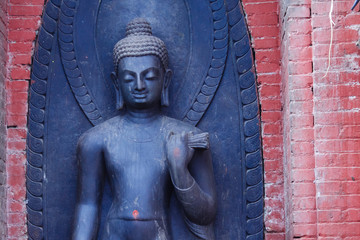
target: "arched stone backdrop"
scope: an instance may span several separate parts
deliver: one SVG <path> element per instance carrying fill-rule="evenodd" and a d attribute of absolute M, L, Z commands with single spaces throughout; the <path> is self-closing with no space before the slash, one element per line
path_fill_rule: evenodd
<path fill-rule="evenodd" d="M 266 239 L 321 239 L 339 237 L 339 239 L 358 239 L 360 235 L 360 181 L 360 143 L 359 85 L 360 73 L 359 59 L 360 53 L 356 44 L 359 40 L 360 14 L 357 7 L 355 12 L 350 12 L 353 0 L 344 0 L 334 1 L 333 19 L 335 23 L 330 72 L 325 76 L 330 38 L 330 25 L 328 16 L 330 8 L 330 1 L 316 0 L 244 0 L 243 5 L 246 13 L 255 54 L 260 96 L 265 177 L 265 217 Z M 0 0 L 0 100 L 0 158 L 6 154 L 6 167 L 0 162 L 0 180 L 6 176 L 6 184 L 0 181 L 0 237 L 6 230 L 8 239 L 26 239 L 25 172 L 25 144 L 31 58 L 43 8 L 44 0 Z M 6 139 L 6 146 L 2 143 L 2 139 Z M 2 133 L 6 129 L 6 135 Z"/>

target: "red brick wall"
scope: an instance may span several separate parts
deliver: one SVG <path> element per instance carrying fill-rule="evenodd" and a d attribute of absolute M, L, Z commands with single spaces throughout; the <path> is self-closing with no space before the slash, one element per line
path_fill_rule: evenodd
<path fill-rule="evenodd" d="M 284 120 L 284 149 L 285 189 L 286 233 L 287 240 L 293 237 L 313 236 L 316 231 L 316 211 L 314 161 L 314 146 L 313 97 L 312 84 L 313 80 L 312 73 L 312 43 L 311 39 L 312 33 L 310 1 L 303 0 L 293 1 L 288 1 L 284 0 L 281 4 L 281 12 L 280 17 L 282 25 L 281 40 L 281 44 L 282 66 L 281 66 L 283 89 L 283 100 L 284 108 L 283 112 Z"/>
<path fill-rule="evenodd" d="M 255 55 L 260 97 L 265 178 L 265 218 L 266 238 L 275 240 L 299 238 L 304 239 L 351 239 L 360 239 L 360 97 L 360 51 L 356 44 L 360 45 L 360 13 L 349 11 L 353 0 L 334 0 L 334 8 L 333 19 L 335 23 L 330 70 L 327 77 L 323 78 L 326 69 L 330 36 L 329 18 L 330 0 L 243 0 Z M 25 174 L 25 147 L 27 106 L 31 59 L 36 32 L 39 26 L 44 0 L 1 0 L 0 5 L 0 94 L 0 199 L 4 200 L 2 196 L 7 195 L 7 209 L 0 200 L 0 237 L 6 231 L 4 224 L 6 219 L 8 239 L 26 239 Z M 6 152 L 7 189 L 3 187 L 5 172 L 1 165 Z M 2 107 L 6 107 L 6 125 L 1 122 L 5 117 Z M 6 150 L 3 143 L 6 135 L 1 132 L 6 130 L 7 137 Z M 1 79 L 5 79 L 6 97 L 3 91 L 5 86 Z"/>
<path fill-rule="evenodd" d="M 7 0 L 7 16 L 8 20 L 7 33 L 7 61 L 6 97 L 7 145 L 6 157 L 7 181 L 7 227 L 8 239 L 27 239 L 26 235 L 25 178 L 25 168 L 26 156 L 25 152 L 26 144 L 26 131 L 28 100 L 28 90 L 30 75 L 31 58 L 33 51 L 36 32 L 40 24 L 40 18 L 43 8 L 44 0 Z"/>
<path fill-rule="evenodd" d="M 5 106 L 6 102 L 5 85 L 6 74 L 7 46 L 7 16 L 6 12 L 7 5 L 6 1 L 2 0 L 0 3 L 0 236 L 6 236 L 6 166 L 5 168 L 6 160 L 6 113 Z"/>
<path fill-rule="evenodd" d="M 349 11 L 353 1 L 334 1 L 334 11 L 332 16 L 335 23 L 330 70 L 327 77 L 323 77 L 326 73 L 331 32 L 330 30 L 329 15 L 331 1 L 313 0 L 301 0 L 289 1 L 283 0 L 280 5 L 281 39 L 281 54 L 282 62 L 281 69 L 283 96 L 284 142 L 286 239 L 360 239 L 359 190 L 359 136 L 359 82 L 360 78 L 359 57 L 360 51 L 356 45 L 359 39 L 360 21 L 359 13 Z"/>
<path fill-rule="evenodd" d="M 353 1 L 334 1 L 333 21 L 335 22 L 330 70 L 327 77 L 323 77 L 327 68 L 328 51 L 330 38 L 330 25 L 328 15 L 330 8 L 330 1 L 312 1 L 311 7 L 312 11 L 313 41 L 313 65 L 314 71 L 313 75 L 314 99 L 314 140 L 316 188 L 317 226 L 317 236 L 321 238 L 338 236 L 343 239 L 360 239 L 360 132 L 360 51 L 359 47 L 360 31 L 360 12 L 350 12 Z M 356 11 L 360 10 L 358 5 Z"/>
<path fill-rule="evenodd" d="M 284 239 L 285 223 L 284 219 L 285 215 L 284 208 L 284 182 L 283 159 L 283 139 L 282 135 L 283 131 L 282 110 L 282 95 L 280 70 L 279 21 L 279 0 L 268 1 L 264 0 L 243 0 L 243 5 L 250 31 L 252 44 L 255 54 L 255 60 L 261 109 L 261 117 L 265 179 L 265 219 L 266 239 L 277 240 Z"/>

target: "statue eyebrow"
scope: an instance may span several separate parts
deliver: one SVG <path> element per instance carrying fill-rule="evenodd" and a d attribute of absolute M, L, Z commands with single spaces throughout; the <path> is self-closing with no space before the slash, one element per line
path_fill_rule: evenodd
<path fill-rule="evenodd" d="M 144 75 L 148 73 L 148 72 L 153 71 L 157 74 L 159 74 L 160 70 L 160 68 L 155 67 L 151 67 L 149 68 L 144 70 L 139 74 Z M 136 76 L 137 73 L 130 70 L 123 70 L 122 73 L 122 75 L 129 74 L 133 76 Z"/>

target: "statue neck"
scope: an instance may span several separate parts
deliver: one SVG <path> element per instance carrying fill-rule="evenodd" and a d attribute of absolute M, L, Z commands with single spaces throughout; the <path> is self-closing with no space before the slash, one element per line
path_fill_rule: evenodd
<path fill-rule="evenodd" d="M 160 106 L 154 106 L 154 107 L 143 109 L 134 109 L 136 108 L 127 107 L 125 117 L 129 120 L 135 123 L 147 123 L 151 122 L 156 119 L 161 115 L 160 108 Z"/>

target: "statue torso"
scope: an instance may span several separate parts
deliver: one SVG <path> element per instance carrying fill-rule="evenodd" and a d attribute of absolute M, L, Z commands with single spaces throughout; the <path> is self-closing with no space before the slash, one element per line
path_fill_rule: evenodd
<path fill-rule="evenodd" d="M 115 117 L 94 128 L 87 133 L 87 137 L 91 138 L 96 136 L 97 141 L 101 141 L 101 149 L 106 170 L 106 174 L 109 179 L 113 195 L 113 202 L 108 215 L 108 219 L 143 220 L 167 219 L 166 215 L 173 187 L 170 178 L 166 156 L 166 140 L 170 132 L 179 133 L 192 131 L 195 133 L 200 131 L 192 126 L 178 120 L 160 115 L 154 119 L 150 120 L 145 123 L 136 123 L 122 116 Z"/>
<path fill-rule="evenodd" d="M 103 148 L 106 171 L 110 181 L 114 198 L 112 206 L 108 215 L 108 219 L 118 218 L 130 220 L 147 220 L 162 219 L 166 217 L 166 211 L 171 193 L 171 182 L 168 170 L 166 158 L 165 141 L 168 132 L 164 128 L 167 118 L 160 116 L 148 122 L 139 124 L 131 121 L 125 118 L 118 118 L 115 123 L 113 131 L 109 132 L 104 140 L 104 144 Z"/>

